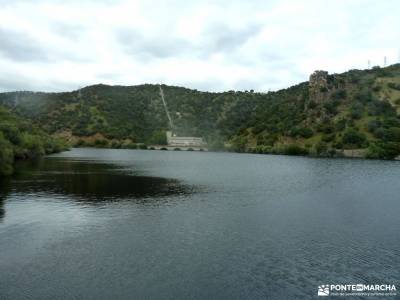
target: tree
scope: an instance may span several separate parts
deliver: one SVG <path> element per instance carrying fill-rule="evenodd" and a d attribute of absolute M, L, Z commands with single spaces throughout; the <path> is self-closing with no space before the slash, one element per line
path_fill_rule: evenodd
<path fill-rule="evenodd" d="M 344 144 L 350 146 L 361 147 L 366 140 L 366 136 L 362 133 L 359 132 L 354 129 L 350 129 L 346 130 L 342 138 L 343 145 Z"/>
<path fill-rule="evenodd" d="M 11 144 L 6 140 L 1 132 L 0 133 L 0 175 L 8 175 L 12 173 L 13 169 L 12 165 L 14 160 L 14 155 Z"/>
<path fill-rule="evenodd" d="M 247 143 L 248 142 L 247 137 L 243 136 L 236 136 L 232 141 L 232 146 L 234 151 L 239 152 L 245 152 Z"/>
<path fill-rule="evenodd" d="M 45 154 L 45 150 L 42 141 L 41 137 L 37 135 L 33 135 L 29 133 L 24 133 L 22 136 L 22 145 L 24 149 L 26 149 L 25 153 L 26 153 L 27 158 L 36 158 Z"/>
<path fill-rule="evenodd" d="M 356 103 L 351 107 L 350 111 L 350 115 L 352 119 L 360 119 L 362 116 L 364 111 L 364 107 L 360 103 Z"/>
<path fill-rule="evenodd" d="M 319 141 L 315 146 L 315 151 L 317 155 L 321 155 L 324 154 L 328 151 L 328 147 L 326 143 L 327 142 L 321 141 Z"/>
<path fill-rule="evenodd" d="M 390 143 L 378 142 L 374 142 L 376 143 L 371 143 L 369 147 L 368 148 L 367 154 L 367 158 L 376 159 L 393 159 L 400 155 L 400 143 L 388 142 Z"/>
<path fill-rule="evenodd" d="M 287 155 L 306 155 L 308 154 L 308 150 L 299 145 L 295 144 L 292 144 L 285 146 L 283 150 L 283 153 Z"/>
<path fill-rule="evenodd" d="M 154 131 L 148 141 L 148 144 L 157 145 L 166 145 L 167 143 L 166 132 L 163 130 L 156 130 L 158 131 Z"/>

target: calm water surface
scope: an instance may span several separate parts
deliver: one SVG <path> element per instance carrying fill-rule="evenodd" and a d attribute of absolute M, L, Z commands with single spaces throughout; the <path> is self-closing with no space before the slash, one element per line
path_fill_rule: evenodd
<path fill-rule="evenodd" d="M 125 150 L 75 149 L 34 163 L 22 163 L 19 173 L 9 180 L 0 181 L 0 299 L 308 299 L 316 296 L 319 284 L 381 283 L 396 284 L 400 289 L 400 162 L 356 160 L 332 160 L 277 156 L 217 153 Z"/>

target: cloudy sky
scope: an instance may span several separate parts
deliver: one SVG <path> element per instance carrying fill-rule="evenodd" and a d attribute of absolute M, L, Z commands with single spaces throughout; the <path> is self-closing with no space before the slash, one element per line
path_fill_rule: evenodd
<path fill-rule="evenodd" d="M 0 0 L 0 91 L 22 90 L 65 91 L 97 83 L 131 85 L 145 83 L 162 83 L 212 91 L 255 89 L 259 91 L 276 90 L 307 80 L 310 73 L 317 68 L 339 73 L 354 68 L 366 68 L 369 59 L 372 65 L 383 65 L 383 56 L 387 56 L 388 64 L 398 63 L 400 54 L 400 1 L 396 0 L 289 0 L 285 1 L 229 0 L 198 1 L 194 0 L 137 1 L 84 0 Z"/>

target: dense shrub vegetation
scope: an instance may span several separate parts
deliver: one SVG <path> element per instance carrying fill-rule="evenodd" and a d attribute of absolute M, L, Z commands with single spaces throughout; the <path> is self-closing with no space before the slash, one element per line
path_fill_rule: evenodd
<path fill-rule="evenodd" d="M 13 171 L 13 164 L 15 159 L 19 159 L 36 158 L 42 155 L 61 151 L 67 147 L 63 140 L 52 137 L 37 128 L 27 121 L 23 121 L 11 113 L 6 109 L 0 107 L 0 175 L 10 175 Z"/>

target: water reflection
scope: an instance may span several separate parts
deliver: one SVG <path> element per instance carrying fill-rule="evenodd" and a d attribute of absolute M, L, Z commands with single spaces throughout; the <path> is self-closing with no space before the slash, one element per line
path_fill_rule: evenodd
<path fill-rule="evenodd" d="M 7 197 L 9 193 L 10 189 L 9 179 L 5 178 L 0 178 L 0 221 L 1 223 L 5 215 L 5 207 L 4 209 L 5 200 Z"/>
<path fill-rule="evenodd" d="M 19 193 L 48 193 L 60 195 L 66 195 L 78 201 L 83 202 L 93 203 L 105 201 L 133 200 L 142 201 L 157 201 L 158 198 L 177 195 L 186 195 L 193 192 L 193 187 L 181 183 L 177 180 L 158 177 L 141 176 L 129 170 L 124 170 L 115 165 L 85 161 L 50 158 L 33 162 L 23 162 L 18 166 L 19 172 L 15 175 L 13 184 Z"/>

